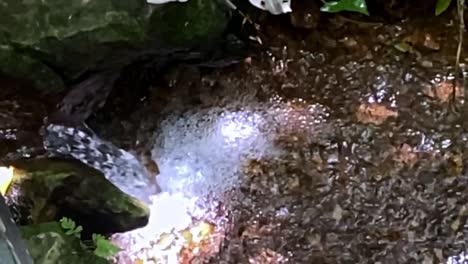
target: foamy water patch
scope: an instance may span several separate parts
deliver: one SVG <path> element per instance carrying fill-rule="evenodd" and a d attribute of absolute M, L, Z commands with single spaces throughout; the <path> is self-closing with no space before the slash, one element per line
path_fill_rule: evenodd
<path fill-rule="evenodd" d="M 276 157 L 282 154 L 282 150 L 274 143 L 278 137 L 299 134 L 306 138 L 315 138 L 322 125 L 327 122 L 329 115 L 327 109 L 320 104 L 307 102 L 301 99 L 293 100 L 287 100 L 275 95 L 270 101 L 265 103 L 253 102 L 244 102 L 226 106 L 222 108 L 214 108 L 190 112 L 183 115 L 169 117 L 161 124 L 161 131 L 156 132 L 157 136 L 152 154 L 154 159 L 158 162 L 161 173 L 158 177 L 158 181 L 163 191 L 174 193 L 181 192 L 190 197 L 202 197 L 210 193 L 221 193 L 234 187 L 239 183 L 241 169 L 248 160 Z"/>
<path fill-rule="evenodd" d="M 199 252 L 210 247 L 198 245 L 206 244 L 207 239 L 216 240 L 211 248 L 217 248 L 225 231 L 228 216 L 224 210 L 223 194 L 237 186 L 241 182 L 243 169 L 251 159 L 267 159 L 280 157 L 284 151 L 275 142 L 279 135 L 289 138 L 288 134 L 292 132 L 302 134 L 306 137 L 315 137 L 315 127 L 327 121 L 328 115 L 324 108 L 317 104 L 309 104 L 302 100 L 287 101 L 275 96 L 269 103 L 242 103 L 221 108 L 201 109 L 180 115 L 175 114 L 166 118 L 160 125 L 160 130 L 155 132 L 156 137 L 152 154 L 153 159 L 158 162 L 160 173 L 158 181 L 163 193 L 154 197 L 151 206 L 151 215 L 147 227 L 116 236 L 116 240 L 126 249 L 119 263 L 134 263 L 135 260 L 152 260 L 144 263 L 186 263 L 180 260 L 187 248 L 187 230 L 194 234 L 202 230 L 208 237 L 194 239 L 189 244 L 196 246 L 188 252 Z M 123 260 L 130 258 L 129 262 Z M 201 243 L 195 241 L 205 241 Z"/>
<path fill-rule="evenodd" d="M 158 177 L 158 181 L 163 191 L 172 192 L 182 192 L 189 196 L 199 197 L 212 193 L 221 193 L 233 187 L 238 183 L 240 170 L 246 159 L 257 159 L 276 152 L 267 135 L 261 131 L 265 124 L 264 118 L 260 112 L 245 108 L 240 110 L 228 111 L 210 110 L 186 115 L 181 117 L 170 117 L 163 122 L 162 131 L 158 132 L 156 143 L 153 152 L 153 158 L 158 161 L 161 173 Z"/>

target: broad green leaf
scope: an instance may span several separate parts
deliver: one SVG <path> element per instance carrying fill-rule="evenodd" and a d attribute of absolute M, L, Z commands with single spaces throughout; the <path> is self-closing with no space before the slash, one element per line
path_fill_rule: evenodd
<path fill-rule="evenodd" d="M 64 229 L 66 235 L 73 235 L 79 238 L 83 229 L 82 226 L 76 226 L 76 223 L 71 219 L 65 217 L 61 219 L 60 222 L 62 229 Z"/>
<path fill-rule="evenodd" d="M 112 257 L 116 254 L 122 250 L 110 241 L 103 236 L 99 234 L 93 234 L 92 237 L 96 247 L 94 251 L 94 254 L 98 256 L 106 259 Z"/>
<path fill-rule="evenodd" d="M 105 237 L 103 235 L 94 233 L 93 235 L 92 233 L 92 239 L 95 244 L 96 244 L 98 240 L 105 239 Z"/>
<path fill-rule="evenodd" d="M 451 2 L 451 0 L 437 0 L 436 6 L 435 15 L 438 16 L 445 11 L 446 11 L 449 6 Z"/>
<path fill-rule="evenodd" d="M 339 0 L 341 1 L 337 1 L 325 2 L 323 8 L 322 6 L 321 11 L 326 12 L 330 12 L 334 13 L 335 12 L 348 11 L 361 13 L 367 15 L 369 15 L 367 8 L 366 1 L 364 0 Z"/>

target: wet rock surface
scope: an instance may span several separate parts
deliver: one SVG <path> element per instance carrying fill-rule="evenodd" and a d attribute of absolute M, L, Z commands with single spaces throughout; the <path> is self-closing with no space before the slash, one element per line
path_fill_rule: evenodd
<path fill-rule="evenodd" d="M 8 154 L 12 157 L 16 156 L 20 157 L 29 153 L 31 149 L 43 148 L 41 139 L 38 135 L 39 130 L 42 125 L 42 119 L 50 108 L 51 103 L 55 98 L 38 98 L 28 93 L 31 87 L 17 79 L 10 78 L 0 75 L 1 98 L 0 103 L 0 155 L 2 155 L 2 161 L 8 158 L 4 156 Z"/>
<path fill-rule="evenodd" d="M 110 0 L 88 1 L 74 1 L 65 6 L 61 1 L 37 2 L 20 2 L 5 0 L 1 12 L 1 31 L 0 68 L 2 73 L 21 78 L 28 79 L 34 83 L 33 93 L 52 94 L 67 91 L 70 85 L 88 71 L 93 71 L 96 66 L 101 67 L 102 63 L 120 59 L 129 50 L 148 50 L 170 46 L 189 47 L 199 45 L 203 41 L 208 42 L 219 39 L 225 28 L 230 14 L 229 9 L 223 2 L 213 1 L 190 2 L 185 4 L 171 3 L 164 5 L 152 5 L 143 0 L 119 1 Z"/>
<path fill-rule="evenodd" d="M 16 221 L 23 225 L 36 224 L 52 221 L 57 221 L 64 217 L 70 217 L 86 227 L 87 232 L 108 233 L 128 231 L 145 225 L 149 217 L 149 209 L 145 204 L 121 191 L 111 183 L 98 171 L 75 160 L 67 160 L 43 158 L 39 159 L 30 159 L 18 160 L 11 164 L 14 168 L 14 177 L 12 185 L 6 194 L 8 203 L 13 210 Z"/>
<path fill-rule="evenodd" d="M 21 263 L 29 264 L 33 263 L 29 252 L 23 240 L 19 229 L 16 225 L 8 208 L 6 205 L 4 197 L 0 196 L 0 228 L 1 226 L 0 235 L 0 257 L 4 263 L 14 263 L 21 260 Z"/>

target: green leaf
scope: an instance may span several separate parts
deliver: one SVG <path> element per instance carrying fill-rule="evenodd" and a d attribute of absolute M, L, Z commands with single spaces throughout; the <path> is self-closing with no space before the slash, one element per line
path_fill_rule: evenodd
<path fill-rule="evenodd" d="M 76 223 L 71 219 L 65 217 L 60 220 L 60 224 L 62 228 L 65 232 L 65 234 L 70 236 L 73 235 L 78 238 L 80 238 L 82 230 L 83 230 L 82 226 L 76 226 Z"/>
<path fill-rule="evenodd" d="M 451 0 L 438 0 L 436 4 L 435 15 L 438 16 L 445 11 L 446 11 L 449 6 L 451 2 Z"/>
<path fill-rule="evenodd" d="M 83 229 L 81 225 L 79 226 L 77 226 L 75 230 L 75 233 L 80 233 L 84 230 Z"/>
<path fill-rule="evenodd" d="M 61 227 L 66 230 L 74 230 L 76 226 L 76 223 L 71 219 L 64 217 L 60 220 Z"/>
<path fill-rule="evenodd" d="M 367 15 L 369 15 L 367 8 L 366 1 L 364 0 L 339 0 L 341 1 L 337 1 L 325 2 L 323 8 L 322 6 L 321 11 L 335 13 L 335 12 L 348 11 L 361 13 Z"/>
<path fill-rule="evenodd" d="M 92 238 L 96 246 L 95 251 L 94 249 L 94 254 L 98 256 L 106 259 L 113 256 L 122 250 L 110 241 L 103 236 L 99 234 L 94 234 L 93 233 Z"/>
<path fill-rule="evenodd" d="M 96 244 L 98 240 L 104 239 L 106 238 L 102 235 L 94 233 L 93 235 L 92 233 L 92 239 L 95 244 Z"/>

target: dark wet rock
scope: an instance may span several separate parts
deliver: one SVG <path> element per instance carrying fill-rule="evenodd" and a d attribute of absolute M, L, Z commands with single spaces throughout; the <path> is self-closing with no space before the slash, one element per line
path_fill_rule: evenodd
<path fill-rule="evenodd" d="M 47 159 L 31 159 L 18 161 L 11 164 L 15 169 L 13 184 L 8 191 L 7 196 L 13 209 L 17 214 L 17 221 L 23 224 L 36 224 L 60 219 L 64 216 L 70 217 L 84 226 L 88 232 L 107 233 L 127 231 L 143 226 L 148 222 L 149 210 L 147 206 L 138 200 L 123 193 L 106 179 L 101 173 L 77 161 L 71 160 Z M 23 208 L 27 213 L 18 210 Z"/>
<path fill-rule="evenodd" d="M 160 48 L 175 44 L 186 47 L 196 45 L 201 41 L 217 39 L 226 27 L 229 13 L 221 1 L 191 1 L 187 3 L 172 3 L 161 6 L 150 5 L 143 0 L 117 1 L 113 0 L 73 1 L 66 4 L 56 0 L 45 2 L 19 2 L 7 0 L 0 11 L 0 32 L 3 37 L 0 41 L 0 71 L 12 76 L 30 79 L 41 92 L 50 93 L 62 91 L 78 77 L 105 61 L 112 64 L 116 54 L 125 56 L 118 52 L 133 49 Z"/>
<path fill-rule="evenodd" d="M 37 225 L 30 225 L 22 227 L 22 231 L 23 237 L 27 240 L 27 244 L 35 263 L 40 264 L 54 264 L 56 263 L 71 264 L 92 263 L 101 264 L 111 263 L 110 262 L 93 254 L 90 250 L 85 250 L 83 245 L 79 238 L 72 235 L 67 235 L 58 222 L 50 222 Z"/>
<path fill-rule="evenodd" d="M 2 195 L 0 195 L 0 258 L 2 261 L 2 263 L 10 263 L 14 264 L 18 263 L 25 264 L 33 264 L 31 256 L 22 237 L 19 229 L 16 225 Z"/>
<path fill-rule="evenodd" d="M 104 106 L 96 111 L 88 120 L 88 124 L 101 135 L 107 138 L 109 136 L 123 148 L 134 149 L 141 153 L 149 150 L 139 148 L 149 142 L 146 135 L 136 140 L 128 136 L 137 131 L 139 123 L 138 119 L 149 114 L 141 111 L 142 104 L 151 108 L 161 108 L 170 100 L 184 100 L 192 96 L 194 101 L 199 102 L 207 99 L 200 89 L 209 89 L 216 93 L 216 87 L 208 88 L 199 84 L 205 74 L 222 68 L 231 69 L 243 61 L 246 56 L 252 52 L 250 48 L 234 36 L 228 36 L 222 43 L 213 50 L 206 52 L 180 50 L 168 51 L 171 55 L 150 59 L 148 66 L 144 71 L 139 71 L 138 63 L 134 66 L 130 66 L 123 70 L 122 78 L 118 81 L 109 96 Z M 135 89 L 135 75 L 138 83 L 146 79 L 145 83 Z M 185 93 L 188 97 L 178 96 L 174 99 L 173 94 Z M 61 104 L 66 106 L 66 98 Z M 151 67 L 151 60 L 156 64 Z M 77 115 L 81 115 L 78 110 Z M 84 101 L 85 104 L 90 101 Z"/>
<path fill-rule="evenodd" d="M 0 48 L 0 73 L 19 78 L 29 79 L 34 84 L 32 88 L 34 88 L 41 93 L 59 92 L 65 90 L 65 85 L 64 80 L 45 64 L 38 59 L 30 57 L 28 55 L 17 52 L 14 47 L 7 45 L 1 41 L 2 44 Z"/>
<path fill-rule="evenodd" d="M 30 89 L 31 86 L 21 82 L 20 80 L 8 78 L 0 75 L 0 85 L 1 89 L 0 94 L 0 158 L 1 161 L 11 157 L 5 157 L 5 155 L 18 156 L 28 155 L 34 149 L 42 149 L 42 143 L 39 134 L 39 130 L 42 125 L 42 120 L 50 107 L 49 101 L 53 101 L 52 98 L 40 98 L 31 94 L 27 94 L 19 93 L 18 91 Z"/>
<path fill-rule="evenodd" d="M 5 73 L 20 77 L 29 76 L 32 65 L 39 65 L 41 70 L 37 73 L 46 73 L 50 75 L 35 76 L 36 86 L 46 92 L 55 92 L 65 88 L 56 80 L 67 81 L 61 77 L 71 78 L 86 67 L 103 58 L 113 49 L 109 48 L 117 43 L 134 44 L 142 39 L 144 35 L 144 30 L 137 18 L 143 15 L 144 1 L 129 1 L 125 3 L 105 0 L 103 1 L 75 1 L 66 5 L 61 4 L 60 1 L 21 3 L 10 1 L 5 2 L 6 7 L 2 8 L 1 32 L 7 37 L 2 39 L 2 44 L 9 49 L 3 49 L 5 56 L 25 58 L 21 60 L 2 60 L 1 68 Z M 15 64 L 22 65 L 25 60 L 32 62 L 21 68 Z M 46 77 L 52 77 L 47 81 Z"/>
<path fill-rule="evenodd" d="M 102 111 L 109 111 L 115 114 L 125 115 L 134 110 L 150 93 L 151 85 L 162 81 L 164 75 L 178 65 L 189 65 L 196 70 L 221 68 L 230 66 L 238 63 L 248 51 L 244 49 L 245 45 L 236 38 L 228 38 L 224 40 L 215 41 L 212 47 L 205 47 L 201 50 L 189 48 L 180 49 L 176 48 L 164 49 L 139 50 L 117 55 L 115 59 L 103 63 L 81 76 L 77 82 L 58 105 L 57 111 L 51 115 L 51 119 L 71 120 L 75 123 L 86 122 L 91 115 L 100 111 L 103 106 L 108 106 Z"/>
<path fill-rule="evenodd" d="M 187 43 L 195 43 L 209 46 L 215 43 L 211 41 L 218 39 L 224 31 L 229 20 L 229 8 L 221 1 L 215 1 L 204 0 L 200 1 L 188 1 L 185 3 L 168 3 L 157 8 L 150 18 L 149 23 L 154 26 L 150 30 L 150 37 L 159 39 L 158 41 L 166 42 L 166 45 L 178 47 L 187 47 Z"/>

